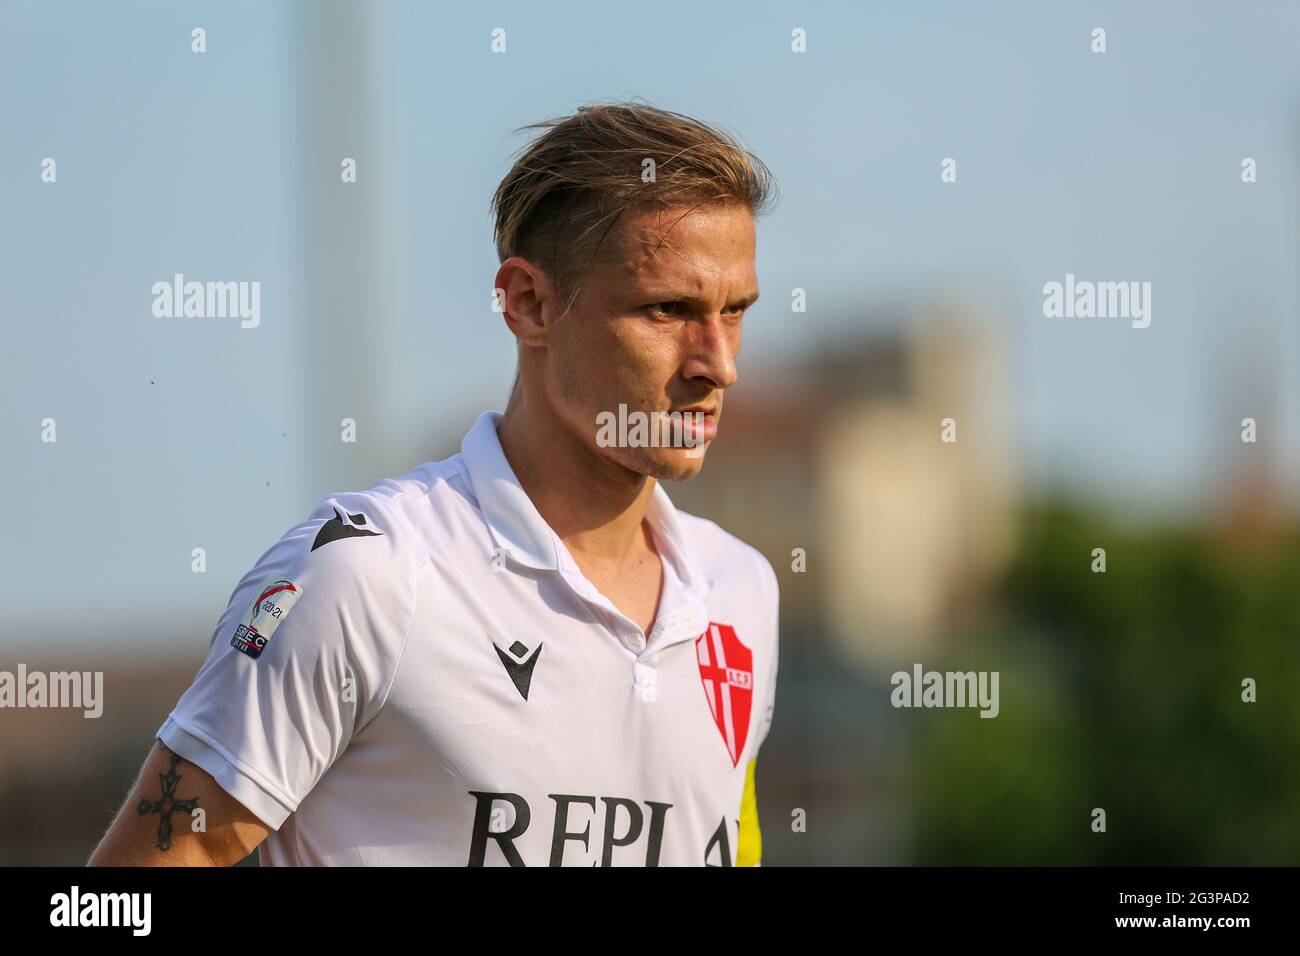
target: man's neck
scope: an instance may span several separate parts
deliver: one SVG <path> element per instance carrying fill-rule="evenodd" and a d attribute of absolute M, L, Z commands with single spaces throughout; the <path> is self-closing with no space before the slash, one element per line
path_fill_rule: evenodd
<path fill-rule="evenodd" d="M 600 456 L 578 440 L 554 416 L 537 414 L 515 393 L 498 426 L 498 436 L 506 459 L 540 515 L 562 540 L 579 563 L 594 562 L 606 568 L 618 568 L 646 550 L 648 536 L 641 527 L 657 480 L 635 473 Z"/>

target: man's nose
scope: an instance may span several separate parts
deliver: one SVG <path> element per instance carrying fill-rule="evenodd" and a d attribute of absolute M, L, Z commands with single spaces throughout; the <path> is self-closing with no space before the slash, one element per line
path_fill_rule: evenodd
<path fill-rule="evenodd" d="M 687 359 L 682 370 L 685 378 L 708 381 L 713 388 L 724 389 L 734 384 L 738 376 L 735 361 L 740 342 L 740 329 L 738 325 L 729 325 L 720 314 L 716 314 L 690 325 Z"/>

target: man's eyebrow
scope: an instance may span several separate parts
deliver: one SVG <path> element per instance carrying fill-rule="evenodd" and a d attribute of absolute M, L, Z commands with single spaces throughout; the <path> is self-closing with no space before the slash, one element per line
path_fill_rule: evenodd
<path fill-rule="evenodd" d="M 691 292 L 663 291 L 656 291 L 646 290 L 639 296 L 648 300 L 652 299 L 659 302 L 678 301 L 690 304 L 696 304 L 703 301 Z M 728 303 L 726 307 L 746 309 L 759 299 L 760 293 L 756 292 Z"/>

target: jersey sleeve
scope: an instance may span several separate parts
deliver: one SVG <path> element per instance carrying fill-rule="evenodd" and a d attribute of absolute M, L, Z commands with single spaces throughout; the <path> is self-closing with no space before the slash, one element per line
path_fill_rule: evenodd
<path fill-rule="evenodd" d="M 315 509 L 310 518 L 287 531 L 239 581 L 212 637 L 208 654 L 198 673 L 156 734 L 167 748 L 207 771 L 225 790 L 271 828 L 278 829 L 383 704 L 395 675 L 415 613 L 417 563 L 402 521 L 383 495 L 360 492 L 330 496 Z"/>

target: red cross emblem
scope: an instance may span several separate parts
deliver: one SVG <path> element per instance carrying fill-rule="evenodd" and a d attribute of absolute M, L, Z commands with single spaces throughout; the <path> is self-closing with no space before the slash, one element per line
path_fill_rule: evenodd
<path fill-rule="evenodd" d="M 741 642 L 730 625 L 710 622 L 708 629 L 696 640 L 697 659 L 705 695 L 716 725 L 727 748 L 734 768 L 743 752 L 749 729 L 753 691 L 752 651 Z"/>

